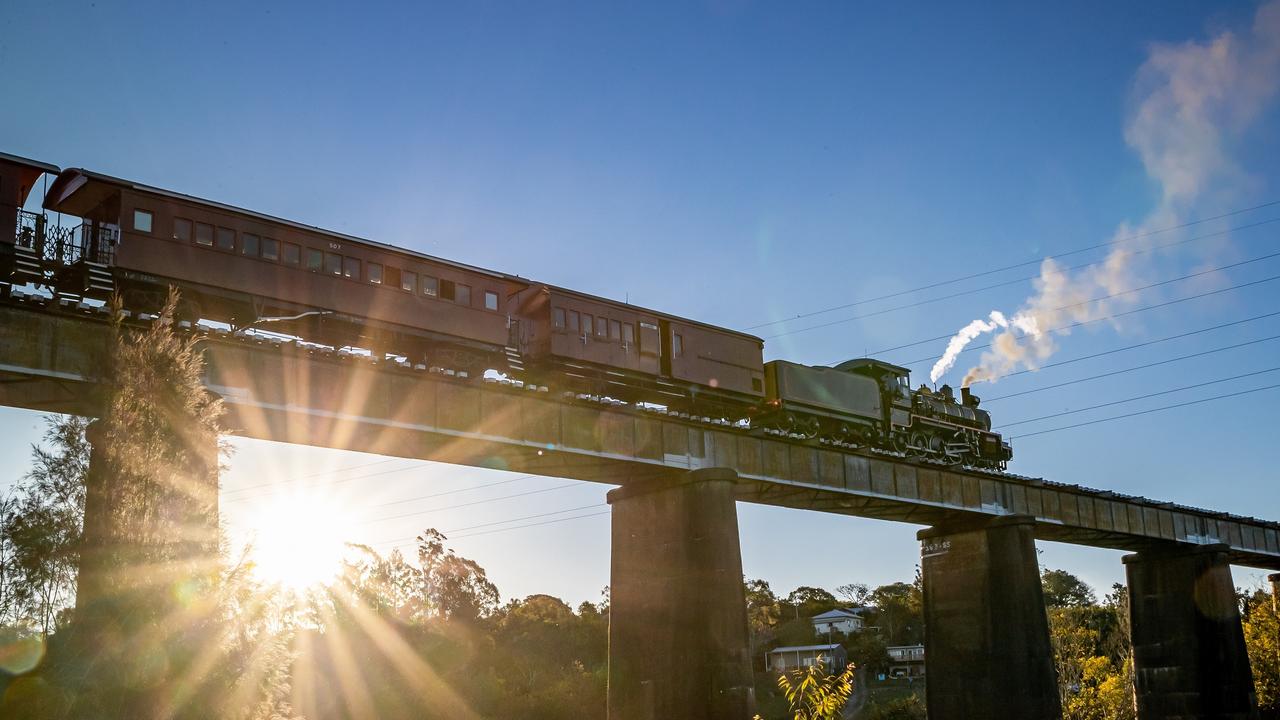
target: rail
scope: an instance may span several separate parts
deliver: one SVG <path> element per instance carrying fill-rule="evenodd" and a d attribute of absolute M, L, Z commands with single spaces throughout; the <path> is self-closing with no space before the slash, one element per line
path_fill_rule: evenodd
<path fill-rule="evenodd" d="M 57 265 L 71 265 L 83 260 L 107 265 L 112 263 L 119 240 L 119 229 L 113 226 L 86 221 L 77 226 L 50 225 L 46 214 L 20 210 L 18 214 L 15 241 L 16 246 L 30 250 L 44 261 Z"/>

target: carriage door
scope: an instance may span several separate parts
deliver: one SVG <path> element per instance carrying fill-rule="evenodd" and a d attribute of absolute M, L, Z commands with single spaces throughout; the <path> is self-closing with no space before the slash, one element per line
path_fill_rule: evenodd
<path fill-rule="evenodd" d="M 660 343 L 661 371 L 661 375 L 667 377 L 672 377 L 672 357 L 671 330 L 669 321 L 664 320 L 659 323 L 660 329 L 659 333 Z"/>
<path fill-rule="evenodd" d="M 670 370 L 666 357 L 662 352 L 661 338 L 662 334 L 658 323 L 642 319 L 639 321 L 638 346 L 640 364 L 639 369 L 643 372 L 668 375 Z"/>

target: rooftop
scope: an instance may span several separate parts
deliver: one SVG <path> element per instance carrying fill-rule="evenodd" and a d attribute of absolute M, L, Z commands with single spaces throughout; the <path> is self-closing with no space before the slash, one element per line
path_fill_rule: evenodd
<path fill-rule="evenodd" d="M 781 652 L 799 652 L 821 650 L 832 650 L 842 647 L 838 644 L 822 644 L 820 645 L 794 646 L 780 647 L 771 650 L 769 654 Z"/>

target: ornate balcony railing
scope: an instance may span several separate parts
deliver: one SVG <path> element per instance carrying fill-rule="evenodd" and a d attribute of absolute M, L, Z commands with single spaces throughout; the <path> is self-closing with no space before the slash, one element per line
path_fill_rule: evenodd
<path fill-rule="evenodd" d="M 119 229 L 113 226 L 85 221 L 77 227 L 49 225 L 47 215 L 26 211 L 18 211 L 15 241 L 16 246 L 31 250 L 44 261 L 60 265 L 70 265 L 83 260 L 109 265 L 114 258 L 115 249 L 119 241 Z"/>

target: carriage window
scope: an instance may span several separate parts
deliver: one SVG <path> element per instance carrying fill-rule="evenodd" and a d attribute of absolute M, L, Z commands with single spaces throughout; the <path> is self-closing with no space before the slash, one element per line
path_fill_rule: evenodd
<path fill-rule="evenodd" d="M 578 311 L 571 311 L 569 313 L 569 318 L 568 329 L 574 333 L 578 332 L 580 323 L 580 315 Z"/>
<path fill-rule="evenodd" d="M 263 237 L 261 240 L 261 257 L 265 259 L 274 261 L 279 259 L 279 248 L 278 241 L 272 238 Z"/>
<path fill-rule="evenodd" d="M 242 254 L 250 256 L 257 256 L 259 253 L 260 238 L 257 234 L 243 233 L 241 237 L 241 250 Z"/>
<path fill-rule="evenodd" d="M 455 299 L 455 285 L 453 281 L 447 280 L 442 280 L 440 284 L 440 292 L 439 296 L 441 299 L 451 301 Z"/>
<path fill-rule="evenodd" d="M 417 293 L 417 273 L 410 271 L 403 271 L 401 275 L 401 281 L 400 285 L 403 290 L 413 293 Z"/>
<path fill-rule="evenodd" d="M 218 249 L 226 250 L 230 251 L 235 249 L 235 231 L 227 228 L 218 227 L 216 231 L 216 245 Z"/>
<path fill-rule="evenodd" d="M 595 330 L 597 337 L 602 338 L 607 338 L 609 321 L 603 317 L 598 317 Z"/>
<path fill-rule="evenodd" d="M 422 294 L 433 297 L 438 296 L 439 290 L 439 283 L 438 279 L 432 276 L 423 275 L 422 280 Z"/>
<path fill-rule="evenodd" d="M 135 209 L 133 225 L 136 231 L 150 233 L 152 229 L 153 214 L 149 211 Z"/>
<path fill-rule="evenodd" d="M 582 331 L 584 336 L 591 336 L 593 333 L 593 315 L 583 313 L 582 318 Z"/>
<path fill-rule="evenodd" d="M 285 264 L 296 266 L 300 264 L 301 251 L 300 246 L 287 242 L 283 244 L 283 260 Z"/>
<path fill-rule="evenodd" d="M 307 264 L 307 269 L 314 272 L 320 272 L 323 267 L 323 255 L 321 251 L 314 249 L 308 249 Z"/>
<path fill-rule="evenodd" d="M 628 347 L 634 344 L 635 337 L 634 332 L 634 325 L 630 323 L 625 323 L 623 326 L 623 339 L 624 345 L 628 346 Z"/>
<path fill-rule="evenodd" d="M 370 262 L 367 266 L 367 275 L 369 283 L 378 284 L 382 284 L 383 280 L 383 266 L 380 264 Z"/>
<path fill-rule="evenodd" d="M 499 306 L 499 302 L 497 293 L 490 291 L 485 291 L 484 296 L 484 306 L 486 310 L 497 311 Z"/>
<path fill-rule="evenodd" d="M 456 284 L 456 302 L 461 305 L 467 306 L 471 306 L 471 287 L 463 284 Z"/>
<path fill-rule="evenodd" d="M 327 274 L 342 275 L 342 256 L 331 253 L 324 253 L 324 270 Z"/>
<path fill-rule="evenodd" d="M 213 226 L 202 223 L 195 223 L 195 240 L 198 245 L 209 246 L 213 246 Z"/>
<path fill-rule="evenodd" d="M 683 339 L 681 334 L 677 333 L 673 333 L 672 351 L 673 357 L 681 357 L 683 354 Z"/>
<path fill-rule="evenodd" d="M 173 239 L 185 242 L 190 242 L 192 238 L 192 221 L 184 218 L 175 218 L 173 229 Z"/>
<path fill-rule="evenodd" d="M 622 322 L 614 320 L 611 321 L 610 334 L 610 339 L 615 341 L 621 339 L 622 333 Z"/>
<path fill-rule="evenodd" d="M 553 325 L 557 328 L 565 328 L 565 309 L 557 307 L 553 309 Z"/>
<path fill-rule="evenodd" d="M 343 274 L 346 278 L 359 280 L 361 276 L 361 261 L 357 258 L 349 257 L 345 257 L 343 264 Z"/>

